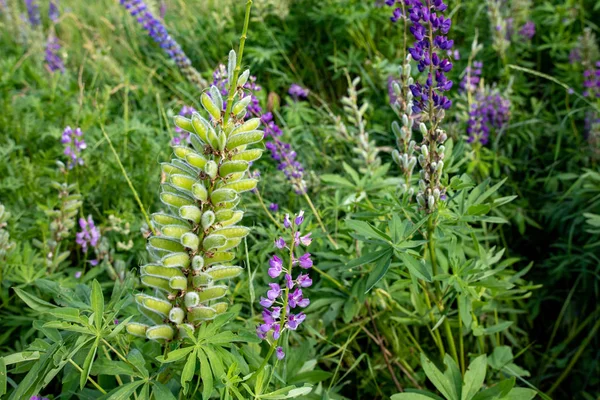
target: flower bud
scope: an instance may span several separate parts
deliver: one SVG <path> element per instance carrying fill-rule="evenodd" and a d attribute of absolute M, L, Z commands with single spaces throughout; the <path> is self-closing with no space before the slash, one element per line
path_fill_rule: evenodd
<path fill-rule="evenodd" d="M 187 292 L 184 297 L 184 303 L 187 308 L 195 307 L 200 303 L 200 299 L 197 292 Z"/>
<path fill-rule="evenodd" d="M 204 172 L 213 180 L 216 176 L 218 171 L 218 167 L 216 163 L 212 160 L 208 161 L 206 165 L 205 164 Z"/>
<path fill-rule="evenodd" d="M 202 256 L 198 255 L 197 255 L 193 257 L 192 262 L 192 266 L 193 270 L 197 271 L 201 270 L 204 266 L 204 259 Z"/>
<path fill-rule="evenodd" d="M 427 128 L 426 126 L 422 121 L 419 125 L 419 129 L 421 133 L 424 137 L 427 136 Z"/>
<path fill-rule="evenodd" d="M 210 228 L 213 224 L 215 220 L 215 215 L 213 211 L 208 210 L 203 214 L 201 219 L 201 223 L 203 230 L 206 230 Z"/>
<path fill-rule="evenodd" d="M 176 324 L 180 324 L 182 323 L 185 316 L 184 310 L 178 307 L 174 307 L 169 313 L 169 320 L 174 323 Z"/>
<path fill-rule="evenodd" d="M 435 206 L 435 200 L 433 196 L 431 195 L 429 196 L 428 197 L 428 208 L 431 210 L 433 210 Z"/>

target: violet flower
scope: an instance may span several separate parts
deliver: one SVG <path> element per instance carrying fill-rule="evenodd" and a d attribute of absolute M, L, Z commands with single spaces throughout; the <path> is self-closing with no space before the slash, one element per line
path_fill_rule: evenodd
<path fill-rule="evenodd" d="M 583 86 L 584 86 L 583 96 L 593 98 L 600 98 L 600 61 L 595 63 L 595 67 L 590 68 L 585 70 L 583 74 L 584 78 Z"/>
<path fill-rule="evenodd" d="M 474 93 L 477 89 L 479 85 L 481 79 L 483 64 L 483 62 L 478 61 L 474 61 L 472 67 L 470 66 L 466 68 L 466 72 L 463 78 L 460 83 L 459 88 L 459 92 L 463 93 L 465 92 L 470 93 Z"/>
<path fill-rule="evenodd" d="M 48 16 L 51 21 L 56 23 L 58 21 L 60 14 L 58 4 L 58 0 L 50 0 L 49 3 Z"/>
<path fill-rule="evenodd" d="M 36 0 L 24 0 L 27 12 L 27 19 L 32 27 L 38 27 L 41 23 L 41 18 L 38 4 Z"/>
<path fill-rule="evenodd" d="M 287 329 L 295 331 L 307 316 L 301 311 L 296 313 L 295 309 L 302 309 L 310 305 L 310 300 L 302 290 L 312 285 L 312 281 L 307 274 L 300 273 L 293 278 L 294 274 L 293 267 L 298 264 L 303 268 L 310 268 L 313 264 L 310 253 L 305 253 L 297 259 L 294 254 L 297 248 L 302 246 L 307 247 L 310 243 L 310 233 L 303 236 L 299 231 L 304 219 L 302 210 L 292 221 L 287 214 L 284 220 L 284 226 L 290 237 L 287 241 L 281 237 L 275 241 L 275 247 L 285 254 L 282 258 L 275 254 L 270 258 L 268 273 L 271 278 L 277 278 L 284 274 L 284 285 L 271 282 L 265 297 L 261 297 L 260 303 L 264 308 L 262 315 L 263 323 L 257 326 L 256 331 L 260 339 L 267 340 L 269 333 L 274 341 L 273 346 L 277 346 L 281 334 Z M 277 347 L 276 352 L 277 358 L 281 360 L 286 356 L 281 347 Z M 297 240 L 298 236 L 305 240 Z"/>
<path fill-rule="evenodd" d="M 83 138 L 83 134 L 80 128 L 77 128 L 73 131 L 71 127 L 67 126 L 63 132 L 61 139 L 61 143 L 65 145 L 64 153 L 69 159 L 68 168 L 71 169 L 76 165 L 82 165 L 85 163 L 81 157 L 81 153 L 87 146 Z"/>
<path fill-rule="evenodd" d="M 299 85 L 294 83 L 290 87 L 288 92 L 292 98 L 296 101 L 307 98 L 309 93 L 309 90 L 304 88 L 303 87 Z"/>
<path fill-rule="evenodd" d="M 88 246 L 94 248 L 98 245 L 100 238 L 100 231 L 95 225 L 90 214 L 87 219 L 81 218 L 79 219 L 79 223 L 81 231 L 76 234 L 76 243 L 79 244 L 84 252 L 88 250 Z"/>
<path fill-rule="evenodd" d="M 532 21 L 527 21 L 521 28 L 519 31 L 519 35 L 528 40 L 530 40 L 535 36 L 536 30 L 536 26 L 534 22 Z"/>
<path fill-rule="evenodd" d="M 273 212 L 277 212 L 279 209 L 279 205 L 276 203 L 270 203 L 269 208 L 269 210 Z"/>
<path fill-rule="evenodd" d="M 475 100 L 469 113 L 469 119 L 467 123 L 467 131 L 468 137 L 467 141 L 470 143 L 480 143 L 485 146 L 489 141 L 490 132 L 494 129 L 498 130 L 503 128 L 510 118 L 510 101 L 504 98 L 498 93 L 493 93 L 489 94 L 481 91 L 475 96 Z"/>
<path fill-rule="evenodd" d="M 45 49 L 45 56 L 46 68 L 52 73 L 57 72 L 64 73 L 64 64 L 62 59 L 58 53 L 61 47 L 57 39 L 54 35 L 50 35 L 48 38 Z"/>

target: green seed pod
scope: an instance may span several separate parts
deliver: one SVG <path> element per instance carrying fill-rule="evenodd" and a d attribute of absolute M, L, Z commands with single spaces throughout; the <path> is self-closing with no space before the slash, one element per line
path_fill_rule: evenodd
<path fill-rule="evenodd" d="M 187 172 L 187 174 L 188 174 L 192 176 L 196 176 L 199 170 L 195 168 L 190 165 L 185 161 L 178 159 L 171 159 L 171 164 L 180 169 Z"/>
<path fill-rule="evenodd" d="M 174 117 L 174 121 L 176 126 L 188 132 L 194 132 L 194 128 L 192 124 L 192 121 L 182 116 L 178 115 Z"/>
<path fill-rule="evenodd" d="M 168 325 L 159 325 L 148 328 L 146 332 L 146 337 L 151 340 L 168 340 L 166 341 L 172 340 L 174 335 L 174 331 L 172 327 Z"/>
<path fill-rule="evenodd" d="M 218 149 L 222 152 L 225 148 L 227 141 L 227 136 L 224 131 L 219 131 L 218 138 Z"/>
<path fill-rule="evenodd" d="M 200 299 L 200 303 L 205 303 L 205 302 L 223 297 L 227 291 L 227 286 L 223 285 L 215 286 L 208 287 L 198 293 Z"/>
<path fill-rule="evenodd" d="M 219 172 L 220 177 L 226 177 L 231 174 L 236 173 L 243 173 L 248 169 L 249 163 L 245 161 L 228 161 L 220 165 Z"/>
<path fill-rule="evenodd" d="M 223 221 L 220 222 L 221 226 L 225 227 L 226 226 L 230 226 L 235 224 L 239 222 L 243 218 L 244 212 L 237 210 L 239 211 L 235 211 L 230 219 Z"/>
<path fill-rule="evenodd" d="M 215 265 L 207 270 L 206 272 L 214 281 L 226 279 L 231 279 L 238 276 L 242 273 L 243 269 L 238 266 L 233 266 Z"/>
<path fill-rule="evenodd" d="M 194 307 L 200 304 L 200 300 L 199 296 L 197 292 L 187 292 L 184 297 L 184 303 L 187 308 Z"/>
<path fill-rule="evenodd" d="M 241 242 L 242 238 L 230 238 L 232 239 L 227 239 L 226 243 L 219 249 L 223 251 L 228 250 L 237 247 Z"/>
<path fill-rule="evenodd" d="M 198 200 L 202 202 L 206 202 L 208 197 L 208 193 L 206 188 L 203 183 L 199 182 L 195 183 L 192 187 L 192 193 L 194 197 Z"/>
<path fill-rule="evenodd" d="M 212 126 L 209 126 L 207 135 L 208 143 L 213 149 L 219 149 L 219 141 L 218 136 L 219 136 Z"/>
<path fill-rule="evenodd" d="M 218 168 L 217 164 L 214 161 L 211 160 L 210 162 L 209 160 L 205 166 L 204 171 L 211 179 L 214 179 L 215 178 L 217 174 Z"/>
<path fill-rule="evenodd" d="M 160 299 L 149 296 L 146 296 L 142 301 L 142 306 L 146 309 L 162 316 L 166 318 L 172 308 L 173 307 L 171 303 L 165 300 Z"/>
<path fill-rule="evenodd" d="M 246 150 L 238 153 L 231 158 L 232 161 L 242 161 L 251 162 L 255 161 L 261 157 L 264 150 L 260 149 L 249 149 L 251 150 Z"/>
<path fill-rule="evenodd" d="M 154 224 L 159 226 L 172 225 L 179 225 L 185 227 L 191 227 L 191 225 L 185 220 L 181 218 L 172 215 L 161 213 L 152 214 L 152 220 Z"/>
<path fill-rule="evenodd" d="M 184 252 L 179 253 L 173 253 L 166 256 L 161 259 L 162 264 L 166 267 L 175 268 L 173 267 L 187 268 L 190 263 L 189 255 Z"/>
<path fill-rule="evenodd" d="M 178 225 L 166 225 L 162 227 L 161 232 L 164 236 L 173 238 L 178 239 L 185 233 L 190 231 L 190 228 Z"/>
<path fill-rule="evenodd" d="M 170 288 L 176 291 L 181 291 L 186 289 L 187 287 L 187 277 L 175 276 L 169 279 L 169 284 Z"/>
<path fill-rule="evenodd" d="M 191 122 L 198 136 L 204 143 L 208 143 L 207 136 L 208 128 L 209 124 L 199 113 L 193 113 Z M 201 151 L 197 147 L 196 150 Z"/>
<path fill-rule="evenodd" d="M 191 190 L 192 186 L 192 185 L 198 180 L 191 177 L 184 175 L 174 174 L 169 177 L 169 181 L 170 181 L 172 185 L 179 189 L 187 192 Z"/>
<path fill-rule="evenodd" d="M 217 223 L 218 222 L 220 222 L 231 219 L 234 215 L 234 211 L 230 210 L 220 210 L 215 214 Z"/>
<path fill-rule="evenodd" d="M 169 238 L 162 236 L 153 236 L 149 238 L 149 244 L 155 248 L 165 250 L 171 252 L 182 252 L 184 248 L 177 240 Z"/>
<path fill-rule="evenodd" d="M 159 195 L 161 200 L 164 204 L 178 208 L 183 206 L 195 204 L 193 203 L 195 202 L 186 196 L 170 193 L 164 192 Z"/>
<path fill-rule="evenodd" d="M 248 69 L 247 69 L 238 77 L 237 87 L 243 87 L 247 82 L 250 74 L 250 70 Z M 252 96 L 248 96 L 246 97 L 250 97 Z"/>
<path fill-rule="evenodd" d="M 181 195 L 184 197 L 189 197 L 189 192 L 187 193 L 169 183 L 166 182 L 161 184 L 161 189 L 163 193 L 171 193 L 177 195 Z"/>
<path fill-rule="evenodd" d="M 188 154 L 193 151 L 193 150 L 188 147 L 184 146 L 172 146 L 174 153 L 177 157 L 181 159 L 185 159 L 187 154 Z"/>
<path fill-rule="evenodd" d="M 217 314 L 221 314 L 227 311 L 228 307 L 228 303 L 222 302 L 218 302 L 220 303 L 216 303 L 211 306 L 215 310 Z"/>
<path fill-rule="evenodd" d="M 223 99 L 219 90 L 216 86 L 214 86 L 214 85 L 210 87 L 210 95 L 211 99 L 220 111 L 221 110 L 223 109 Z"/>
<path fill-rule="evenodd" d="M 178 307 L 175 307 L 170 310 L 169 315 L 169 320 L 174 323 L 177 324 L 181 324 L 185 318 L 185 314 L 184 310 Z"/>
<path fill-rule="evenodd" d="M 235 191 L 239 193 L 252 190 L 256 188 L 258 181 L 255 179 L 243 179 L 236 182 L 232 182 L 225 185 L 221 188 L 236 190 Z"/>
<path fill-rule="evenodd" d="M 193 221 L 195 223 L 199 223 L 201 218 L 202 213 L 200 209 L 196 206 L 194 205 L 190 205 L 188 206 L 184 206 L 179 209 L 179 215 L 183 218 L 187 220 Z"/>
<path fill-rule="evenodd" d="M 203 169 L 205 166 L 208 160 L 206 158 L 199 154 L 195 153 L 192 152 L 187 154 L 185 160 L 191 165 L 197 168 Z"/>
<path fill-rule="evenodd" d="M 148 321 L 154 325 L 163 323 L 164 318 L 153 312 L 148 310 L 142 305 L 138 305 L 137 309 L 138 309 L 139 314 L 143 315 Z"/>
<path fill-rule="evenodd" d="M 195 307 L 188 310 L 188 317 L 191 322 L 196 322 L 213 319 L 216 315 L 216 311 L 213 308 L 204 306 L 198 306 L 200 307 Z"/>
<path fill-rule="evenodd" d="M 197 251 L 200 241 L 199 237 L 195 234 L 191 232 L 187 232 L 181 236 L 181 244 L 187 248 L 193 251 Z"/>
<path fill-rule="evenodd" d="M 260 123 L 260 118 L 253 118 L 248 120 L 241 125 L 236 128 L 232 133 L 232 135 L 234 135 L 248 132 L 256 130 L 259 127 Z"/>
<path fill-rule="evenodd" d="M 205 212 L 202 216 L 201 223 L 203 230 L 207 230 L 208 229 L 212 226 L 215 221 L 215 213 L 209 210 Z"/>
<path fill-rule="evenodd" d="M 246 110 L 247 107 L 250 103 L 252 98 L 251 96 L 247 96 L 235 103 L 232 109 L 232 114 L 236 115 Z"/>
<path fill-rule="evenodd" d="M 215 120 L 219 120 L 221 117 L 221 109 L 217 107 L 217 106 L 206 92 L 201 95 L 201 101 L 202 105 L 205 109 Z"/>
<path fill-rule="evenodd" d="M 143 284 L 149 287 L 164 291 L 169 293 L 173 293 L 174 291 L 169 285 L 169 280 L 165 279 L 155 276 L 149 275 L 143 275 L 140 280 Z"/>
<path fill-rule="evenodd" d="M 211 257 L 205 257 L 205 262 L 206 266 L 209 266 L 214 264 L 228 262 L 232 261 L 235 257 L 234 253 L 228 252 L 224 252 L 220 251 L 218 252 L 214 252 Z"/>
<path fill-rule="evenodd" d="M 204 273 L 199 273 L 201 274 L 195 275 L 192 279 L 192 283 L 194 288 L 198 289 L 204 286 L 206 286 L 212 284 L 213 280 L 211 276 Z"/>
<path fill-rule="evenodd" d="M 185 279 L 185 275 L 181 271 L 179 268 L 171 268 L 163 266 L 153 264 L 149 264 L 141 267 L 141 271 L 142 275 L 149 275 L 161 278 L 167 280 L 173 277 L 180 277 Z"/>
<path fill-rule="evenodd" d="M 133 335 L 133 336 L 146 338 L 146 332 L 149 326 L 141 323 L 131 322 L 130 322 L 126 325 L 126 329 L 129 334 Z"/>
<path fill-rule="evenodd" d="M 187 169 L 182 168 L 178 166 L 176 166 L 170 163 L 161 163 L 161 168 L 162 172 L 168 176 L 169 176 L 173 174 L 179 174 L 193 176 L 195 175 L 192 173 Z"/>
<path fill-rule="evenodd" d="M 246 227 L 242 226 L 231 226 L 225 228 L 219 229 L 214 232 L 216 234 L 222 235 L 229 239 L 234 238 L 242 238 L 249 234 L 250 229 Z"/>
<path fill-rule="evenodd" d="M 178 325 L 179 337 L 182 338 L 187 338 L 189 337 L 188 328 L 193 334 L 194 330 L 195 330 L 193 325 L 188 323 L 189 324 L 182 324 Z"/>
<path fill-rule="evenodd" d="M 227 142 L 226 149 L 231 150 L 240 146 L 244 146 L 255 143 L 260 142 L 263 138 L 264 134 L 263 131 L 256 130 L 244 133 L 236 134 L 229 137 Z"/>
<path fill-rule="evenodd" d="M 212 192 L 210 196 L 211 202 L 214 204 L 222 203 L 223 202 L 232 201 L 236 199 L 237 195 L 236 191 L 231 189 L 217 189 Z"/>
<path fill-rule="evenodd" d="M 227 89 L 230 89 L 229 85 L 235 84 L 238 83 L 233 81 L 234 72 L 236 67 L 237 61 L 237 56 L 235 51 L 234 50 L 230 50 L 228 57 L 228 61 L 227 76 L 228 85 Z"/>
<path fill-rule="evenodd" d="M 219 248 L 226 244 L 227 240 L 227 238 L 221 235 L 209 234 L 203 241 L 203 248 L 206 250 L 210 250 Z"/>
<path fill-rule="evenodd" d="M 202 256 L 198 255 L 197 255 L 193 257 L 192 262 L 192 270 L 193 268 L 196 272 L 197 271 L 201 270 L 204 266 L 204 259 Z"/>

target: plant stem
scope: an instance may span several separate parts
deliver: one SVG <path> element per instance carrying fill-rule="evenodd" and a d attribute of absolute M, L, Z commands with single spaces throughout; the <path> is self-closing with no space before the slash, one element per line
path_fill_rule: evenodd
<path fill-rule="evenodd" d="M 233 100 L 237 89 L 237 83 L 241 69 L 241 66 L 245 43 L 247 36 L 248 28 L 250 17 L 252 2 L 252 0 L 247 0 L 246 7 L 244 24 L 242 34 L 240 38 L 240 43 L 237 56 L 236 65 L 232 79 L 232 82 L 229 82 L 229 90 L 226 109 L 224 117 L 224 122 L 223 126 L 226 126 L 229 119 L 233 104 Z"/>
<path fill-rule="evenodd" d="M 107 392 L 97 383 L 89 376 L 88 375 L 87 380 L 94 386 L 103 394 L 107 394 Z M 83 369 L 72 360 L 70 358 L 68 361 L 81 373 L 83 373 Z"/>
<path fill-rule="evenodd" d="M 317 220 L 322 230 L 326 235 L 329 241 L 331 242 L 335 249 L 338 249 L 338 245 L 337 243 L 331 236 L 326 229 L 319 215 L 310 198 L 307 193 L 304 193 L 303 195 L 308 204 Z"/>
<path fill-rule="evenodd" d="M 259 190 L 256 190 L 255 194 L 256 194 L 261 205 L 267 215 L 276 226 L 280 231 L 282 228 L 281 226 L 273 216 L 269 210 L 267 208 L 261 195 Z"/>

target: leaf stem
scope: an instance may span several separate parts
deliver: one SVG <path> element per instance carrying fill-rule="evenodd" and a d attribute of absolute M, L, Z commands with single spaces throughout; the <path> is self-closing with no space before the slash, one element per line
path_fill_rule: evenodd
<path fill-rule="evenodd" d="M 97 383 L 89 376 L 88 375 L 87 380 L 94 386 L 103 394 L 107 394 L 107 392 Z M 83 373 L 83 369 L 71 359 L 67 360 L 81 373 Z"/>

